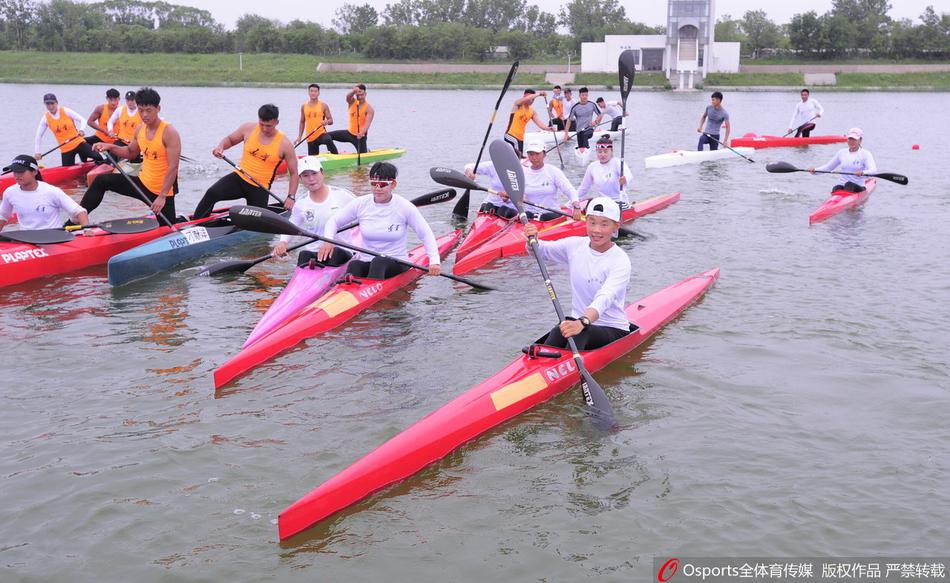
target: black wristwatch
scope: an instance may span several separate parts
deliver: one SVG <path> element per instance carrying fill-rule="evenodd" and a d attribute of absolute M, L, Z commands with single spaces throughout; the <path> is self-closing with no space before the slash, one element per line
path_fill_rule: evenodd
<path fill-rule="evenodd" d="M 590 326 L 591 325 L 591 321 L 588 317 L 584 316 L 582 316 L 577 320 L 580 321 L 584 328 L 586 328 Z"/>
<path fill-rule="evenodd" d="M 286 198 L 294 201 L 296 200 L 296 196 L 293 194 L 289 194 Z"/>

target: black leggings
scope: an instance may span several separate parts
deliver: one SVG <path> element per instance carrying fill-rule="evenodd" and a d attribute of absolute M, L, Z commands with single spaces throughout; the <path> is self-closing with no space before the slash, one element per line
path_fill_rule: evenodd
<path fill-rule="evenodd" d="M 705 144 L 709 144 L 709 150 L 714 151 L 718 150 L 719 146 L 719 134 L 712 134 L 702 133 L 699 138 L 697 150 L 702 151 Z"/>
<path fill-rule="evenodd" d="M 99 162 L 103 160 L 102 156 L 94 151 L 89 144 L 84 141 L 77 147 L 69 152 L 61 152 L 61 162 L 62 166 L 70 166 L 76 164 L 76 158 L 78 154 L 81 161 L 84 162 L 91 160 Z"/>
<path fill-rule="evenodd" d="M 794 137 L 810 137 L 810 132 L 815 129 L 816 125 L 813 123 L 806 123 L 798 128 Z"/>
<path fill-rule="evenodd" d="M 589 148 L 589 141 L 592 136 L 594 131 L 593 128 L 587 128 L 576 133 L 578 148 Z"/>
<path fill-rule="evenodd" d="M 318 261 L 316 252 L 304 249 L 299 252 L 297 260 L 297 266 L 302 267 L 306 266 L 313 260 L 315 266 L 322 266 L 337 267 L 342 265 L 349 261 L 353 255 L 349 252 L 339 247 L 334 247 L 331 255 L 326 262 L 322 262 Z"/>
<path fill-rule="evenodd" d="M 848 192 L 855 193 L 859 193 L 865 191 L 866 187 L 850 182 L 845 182 L 847 183 L 837 185 L 832 189 L 832 193 L 843 190 Z"/>
<path fill-rule="evenodd" d="M 620 338 L 629 334 L 629 330 L 624 330 L 604 326 L 590 325 L 573 338 L 579 350 L 591 350 L 602 347 Z M 555 326 L 542 341 L 541 344 L 559 348 L 567 348 L 568 344 L 566 340 L 561 333 L 559 326 Z M 567 320 L 574 320 L 576 319 L 568 316 Z"/>
<path fill-rule="evenodd" d="M 223 201 L 244 198 L 249 206 L 266 207 L 268 202 L 268 195 L 267 191 L 244 180 L 235 171 L 219 179 L 205 193 L 195 209 L 194 218 L 203 218 L 210 215 L 215 205 Z"/>
<path fill-rule="evenodd" d="M 518 216 L 518 212 L 514 209 L 504 206 L 498 206 L 486 202 L 481 205 L 478 212 L 487 213 L 503 219 L 511 219 Z"/>
<path fill-rule="evenodd" d="M 619 130 L 622 123 L 622 116 L 618 116 L 614 117 L 611 124 L 610 131 L 617 131 Z"/>
<path fill-rule="evenodd" d="M 320 145 L 326 146 L 327 152 L 333 154 L 338 154 L 338 151 L 331 135 L 325 132 L 313 140 L 307 143 L 308 155 L 319 155 Z"/>
<path fill-rule="evenodd" d="M 361 138 L 358 138 L 347 130 L 336 130 L 328 134 L 333 141 L 344 142 L 354 145 L 358 152 L 363 153 L 368 152 L 367 147 L 368 133 Z"/>
<path fill-rule="evenodd" d="M 561 215 L 557 213 L 549 212 L 545 212 L 539 215 L 536 213 L 530 211 L 526 211 L 526 214 L 529 220 L 535 220 L 544 222 L 553 220 L 561 217 Z"/>
<path fill-rule="evenodd" d="M 105 192 L 109 191 L 141 201 L 141 197 L 126 178 L 122 174 L 114 173 L 98 175 L 85 193 L 80 204 L 88 213 L 92 213 L 101 203 Z M 175 196 L 168 196 L 161 213 L 170 223 L 176 223 Z M 145 187 L 138 176 L 132 176 L 131 180 L 142 192 L 150 202 L 154 202 L 157 196 Z M 173 193 L 178 193 L 178 184 L 176 180 L 173 186 Z"/>
<path fill-rule="evenodd" d="M 390 258 L 375 257 L 370 262 L 355 260 L 351 261 L 348 265 L 347 272 L 355 277 L 366 277 L 372 279 L 388 279 L 401 274 L 412 268 L 405 265 L 398 263 Z"/>
<path fill-rule="evenodd" d="M 510 134 L 505 134 L 503 139 L 507 143 L 512 146 L 517 156 L 521 159 L 524 155 L 524 144 L 523 140 L 521 140 Z"/>

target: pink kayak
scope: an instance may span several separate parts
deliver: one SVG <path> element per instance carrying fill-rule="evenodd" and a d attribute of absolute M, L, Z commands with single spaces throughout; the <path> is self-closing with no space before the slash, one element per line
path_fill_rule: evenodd
<path fill-rule="evenodd" d="M 316 299 L 324 294 L 346 271 L 346 264 L 338 267 L 296 267 L 292 277 L 286 286 L 255 327 L 243 345 L 244 349 L 284 324 Z"/>
<path fill-rule="evenodd" d="M 866 201 L 871 193 L 875 189 L 877 181 L 873 178 L 865 181 L 865 190 L 859 193 L 854 193 L 843 190 L 836 191 L 817 209 L 809 216 L 809 225 L 823 221 L 848 209 L 853 208 L 862 204 Z"/>

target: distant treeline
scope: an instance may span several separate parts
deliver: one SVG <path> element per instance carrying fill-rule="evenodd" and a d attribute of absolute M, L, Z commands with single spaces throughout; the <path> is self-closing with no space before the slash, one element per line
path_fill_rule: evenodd
<path fill-rule="evenodd" d="M 606 34 L 665 34 L 665 27 L 652 27 L 629 20 L 620 0 L 568 0 L 555 16 L 521 0 L 402 0 L 388 5 L 381 13 L 368 4 L 346 4 L 336 11 L 332 28 L 300 20 L 284 23 L 252 14 L 242 16 L 234 30 L 227 30 L 205 10 L 158 1 L 119 0 L 85 3 L 69 0 L 0 0 L 0 50 L 38 50 L 42 51 L 204 53 L 233 52 L 360 56 L 375 59 L 418 60 L 484 60 L 494 58 L 497 47 L 507 47 L 507 58 L 533 58 L 577 56 L 582 42 L 601 41 Z M 746 12 L 741 20 L 723 14 L 716 26 L 716 41 L 742 41 L 744 54 L 753 57 L 783 53 L 820 59 L 853 56 L 936 59 L 950 58 L 950 17 L 928 7 L 917 22 L 890 19 L 888 0 L 832 0 L 832 10 L 820 16 L 813 11 L 796 15 L 786 26 L 773 23 L 762 10 Z"/>

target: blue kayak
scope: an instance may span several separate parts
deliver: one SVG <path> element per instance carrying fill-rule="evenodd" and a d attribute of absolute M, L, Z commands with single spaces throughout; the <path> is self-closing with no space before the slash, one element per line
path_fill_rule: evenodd
<path fill-rule="evenodd" d="M 272 236 L 239 228 L 232 224 L 225 213 L 224 215 L 212 215 L 207 222 L 185 228 L 113 256 L 108 263 L 108 279 L 111 286 L 120 286 L 154 276 L 171 270 L 179 265 L 211 255 L 227 248 L 243 245 Z M 280 207 L 271 207 L 278 213 L 284 210 Z"/>

